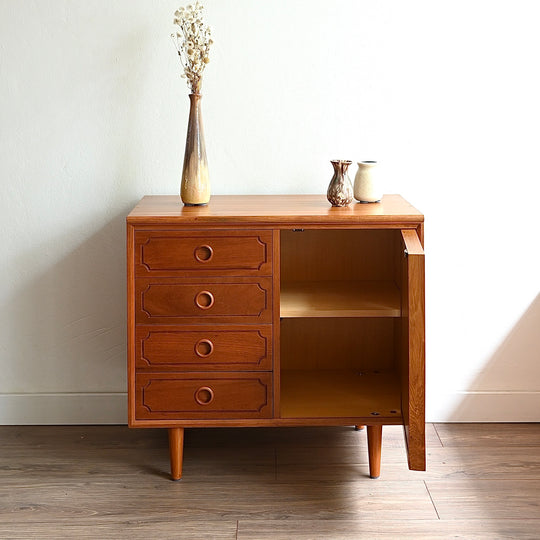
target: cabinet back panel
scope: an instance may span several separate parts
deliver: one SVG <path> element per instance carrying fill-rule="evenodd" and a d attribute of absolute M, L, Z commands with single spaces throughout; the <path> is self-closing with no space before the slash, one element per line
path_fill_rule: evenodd
<path fill-rule="evenodd" d="M 285 282 L 292 281 L 351 280 L 396 280 L 396 239 L 399 231 L 383 229 L 379 230 L 307 230 L 301 231 L 281 230 L 281 280 Z"/>
<path fill-rule="evenodd" d="M 394 323 L 393 319 L 371 318 L 294 318 L 281 320 L 281 369 L 290 370 L 299 370 L 304 369 L 315 370 L 326 369 L 330 370 L 343 369 L 371 370 L 376 369 L 392 369 L 394 365 Z"/>

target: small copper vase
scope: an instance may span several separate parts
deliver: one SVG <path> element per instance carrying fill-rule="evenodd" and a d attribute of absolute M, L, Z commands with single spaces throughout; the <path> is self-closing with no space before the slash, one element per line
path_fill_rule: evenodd
<path fill-rule="evenodd" d="M 200 101 L 202 96 L 199 94 L 190 94 L 190 107 L 181 185 L 181 198 L 186 206 L 195 206 L 204 205 L 208 203 L 210 199 L 210 186 L 206 153 Z"/>
<path fill-rule="evenodd" d="M 349 205 L 352 202 L 354 194 L 352 185 L 347 173 L 347 170 L 352 161 L 346 160 L 332 160 L 331 162 L 334 168 L 334 174 L 327 190 L 327 199 L 333 206 L 340 207 Z"/>

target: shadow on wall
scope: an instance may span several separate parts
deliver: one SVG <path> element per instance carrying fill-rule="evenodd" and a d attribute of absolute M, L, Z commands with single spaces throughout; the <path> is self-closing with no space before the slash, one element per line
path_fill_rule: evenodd
<path fill-rule="evenodd" d="M 125 216 L 132 207 L 132 203 L 90 236 L 88 231 L 97 230 L 94 223 L 86 223 L 26 254 L 14 263 L 23 276 L 4 309 L 8 315 L 3 360 L 4 379 L 0 396 L 2 401 L 0 423 L 125 423 L 126 361 L 126 327 Z M 35 269 L 45 265 L 36 258 L 53 260 L 56 252 L 63 254 L 41 273 Z"/>
<path fill-rule="evenodd" d="M 449 421 L 494 422 L 540 422 L 540 293 L 532 303 L 489 360 L 482 371 L 463 395 L 462 399 L 453 412 Z"/>

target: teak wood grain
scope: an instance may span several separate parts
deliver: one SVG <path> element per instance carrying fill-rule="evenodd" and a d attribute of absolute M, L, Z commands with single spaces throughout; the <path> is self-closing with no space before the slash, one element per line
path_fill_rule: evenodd
<path fill-rule="evenodd" d="M 417 226 L 423 222 L 423 215 L 399 195 L 384 195 L 380 204 L 352 204 L 347 207 L 330 207 L 325 195 L 213 195 L 208 206 L 196 207 L 184 207 L 179 196 L 145 196 L 127 217 L 128 224 L 150 226 L 161 224 L 170 225 L 209 225 L 221 227 L 234 226 L 239 223 L 248 225 L 269 224 L 278 226 L 292 224 L 304 224 L 314 228 L 321 228 L 333 224 L 346 227 L 369 226 L 384 227 L 385 223 L 393 228 L 412 225 Z"/>
<path fill-rule="evenodd" d="M 384 229 L 308 229 L 292 230 L 282 229 L 280 237 L 281 265 L 281 279 L 282 283 L 317 282 L 327 280 L 347 282 L 354 281 L 394 281 L 396 277 L 395 259 L 396 255 L 395 242 L 400 230 Z"/>
<path fill-rule="evenodd" d="M 399 317 L 401 313 L 400 291 L 393 281 L 312 281 L 308 282 L 282 282 L 281 289 L 281 318 L 320 317 L 326 318 L 337 317 L 343 318 L 356 317 Z"/>
<path fill-rule="evenodd" d="M 348 418 L 360 420 L 364 423 L 371 423 L 374 418 L 392 424 L 401 420 L 401 412 L 399 396 L 399 380 L 395 372 L 370 371 L 362 372 L 351 370 L 332 370 L 328 369 L 314 370 L 281 370 L 282 399 L 281 418 Z"/>
<path fill-rule="evenodd" d="M 235 277 L 218 278 L 213 277 L 204 279 L 196 278 L 183 279 L 163 278 L 138 278 L 135 285 L 136 303 L 136 323 L 141 324 L 166 324 L 249 323 L 272 323 L 272 287 L 271 278 Z"/>
<path fill-rule="evenodd" d="M 184 429 L 175 427 L 168 430 L 169 438 L 169 448 L 171 467 L 171 478 L 174 480 L 178 480 L 182 477 L 183 457 L 184 435 Z"/>
<path fill-rule="evenodd" d="M 425 470 L 425 452 L 424 448 L 425 434 L 425 301 L 424 252 L 416 231 L 410 229 L 402 230 L 403 245 L 402 318 L 402 340 L 401 361 L 402 378 L 402 406 L 406 440 L 409 451 L 408 456 L 410 468 L 414 470 Z"/>
<path fill-rule="evenodd" d="M 381 460 L 382 434 L 382 425 L 374 426 L 372 425 L 367 427 L 369 461 L 370 471 L 370 477 L 375 479 L 380 476 Z"/>
<path fill-rule="evenodd" d="M 379 370 L 395 370 L 395 349 L 393 341 L 395 322 L 393 318 L 367 318 L 362 320 L 360 326 L 357 318 L 327 318 L 310 317 L 306 318 L 286 318 L 281 321 L 281 336 L 280 341 L 282 353 L 281 366 L 283 370 L 331 370 L 336 368 L 335 357 L 340 359 L 339 365 L 341 369 L 359 372 Z"/>
<path fill-rule="evenodd" d="M 135 262 L 136 274 L 142 276 L 164 276 L 169 277 L 245 275 L 255 275 L 268 276 L 272 275 L 272 231 L 214 231 L 210 232 L 200 231 L 152 231 L 142 230 L 135 234 Z"/>
<path fill-rule="evenodd" d="M 164 325 L 139 325 L 136 329 L 136 370 L 201 371 L 272 370 L 272 324 L 265 325 L 203 325 L 178 328 Z"/>
<path fill-rule="evenodd" d="M 214 196 L 206 207 L 184 207 L 177 196 L 145 196 L 127 218 L 128 290 L 128 413 L 130 426 L 178 429 L 201 426 L 284 426 L 367 425 L 370 436 L 370 460 L 374 477 L 381 464 L 380 431 L 383 425 L 404 424 L 410 469 L 425 469 L 424 392 L 424 291 L 423 215 L 398 195 L 385 195 L 381 203 L 331 208 L 323 195 L 279 195 L 273 196 Z M 182 466 L 180 431 L 170 431 L 172 476 L 177 478 Z"/>
<path fill-rule="evenodd" d="M 142 419 L 173 420 L 191 419 L 242 418 L 268 418 L 272 416 L 271 387 L 271 374 L 264 372 L 235 372 L 231 373 L 188 373 L 184 374 L 160 373 L 141 373 L 136 376 L 136 389 L 138 396 L 137 416 Z"/>

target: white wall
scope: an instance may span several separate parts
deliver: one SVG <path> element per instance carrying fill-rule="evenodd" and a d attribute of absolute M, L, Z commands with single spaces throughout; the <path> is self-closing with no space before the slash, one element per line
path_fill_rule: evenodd
<path fill-rule="evenodd" d="M 426 214 L 428 420 L 540 420 L 540 251 L 538 247 L 540 192 L 540 105 L 538 3 L 531 1 L 338 0 L 206 0 L 207 20 L 213 25 L 216 42 L 203 86 L 203 111 L 213 193 L 324 193 L 331 176 L 330 159 L 378 159 L 386 174 L 386 193 L 400 193 Z M 0 156 L 2 243 L 0 294 L 0 423 L 125 422 L 125 275 L 124 217 L 142 195 L 178 193 L 188 108 L 187 92 L 170 37 L 175 0 L 0 0 Z"/>

